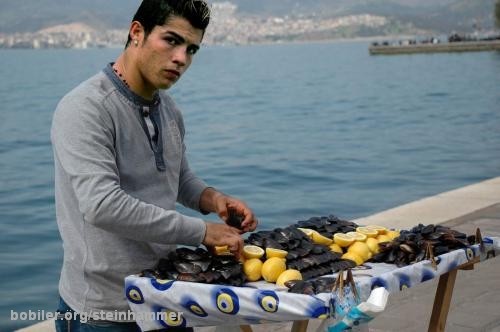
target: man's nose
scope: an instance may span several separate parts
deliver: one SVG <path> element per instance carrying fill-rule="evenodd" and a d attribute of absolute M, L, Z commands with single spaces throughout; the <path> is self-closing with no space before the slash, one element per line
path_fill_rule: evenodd
<path fill-rule="evenodd" d="M 173 62 L 177 64 L 178 66 L 182 67 L 186 65 L 187 61 L 187 51 L 186 47 L 177 47 L 173 52 Z"/>

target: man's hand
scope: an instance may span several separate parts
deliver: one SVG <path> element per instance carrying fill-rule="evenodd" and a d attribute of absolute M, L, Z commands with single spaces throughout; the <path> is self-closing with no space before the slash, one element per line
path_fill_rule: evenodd
<path fill-rule="evenodd" d="M 253 231 L 257 228 L 258 221 L 253 212 L 244 202 L 219 192 L 212 188 L 207 188 L 202 194 L 200 201 L 200 207 L 205 211 L 217 213 L 222 220 L 227 223 L 229 215 L 229 213 L 233 213 L 243 217 L 243 218 L 239 232 L 242 233 Z"/>
<path fill-rule="evenodd" d="M 254 215 L 252 210 L 243 202 L 237 199 L 225 195 L 221 195 L 216 197 L 216 212 L 223 221 L 227 223 L 228 219 L 230 213 L 243 217 L 240 228 L 241 233 L 250 232 L 255 230 L 257 226 L 258 221 Z"/>
<path fill-rule="evenodd" d="M 229 226 L 224 224 L 212 223 L 206 222 L 206 231 L 204 239 L 202 242 L 207 248 L 211 248 L 217 246 L 227 246 L 228 249 L 235 257 L 238 261 L 242 256 L 244 243 L 242 238 L 238 229 Z"/>

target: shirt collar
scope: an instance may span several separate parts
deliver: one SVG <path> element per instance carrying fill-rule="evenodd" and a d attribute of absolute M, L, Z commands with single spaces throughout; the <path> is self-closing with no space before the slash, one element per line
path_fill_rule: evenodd
<path fill-rule="evenodd" d="M 112 67 L 114 63 L 112 62 L 107 65 L 103 70 L 107 76 L 112 82 L 119 91 L 124 96 L 133 103 L 139 106 L 146 106 L 150 107 L 158 105 L 160 101 L 160 98 L 158 92 L 155 92 L 152 100 L 148 100 L 140 96 L 132 91 L 117 75 L 114 71 Z"/>

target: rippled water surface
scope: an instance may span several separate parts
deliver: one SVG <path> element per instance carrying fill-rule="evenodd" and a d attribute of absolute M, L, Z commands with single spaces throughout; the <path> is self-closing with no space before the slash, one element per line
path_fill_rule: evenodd
<path fill-rule="evenodd" d="M 348 219 L 364 216 L 414 200 L 500 175 L 500 52 L 369 57 L 366 43 L 324 43 L 233 47 L 212 47 L 201 50 L 191 69 L 171 92 L 183 112 L 187 129 L 186 138 L 191 167 L 210 184 L 247 201 L 259 216 L 262 229 L 282 226 L 310 216 L 335 214 Z M 0 163 L 1 279 L 0 330 L 10 330 L 33 322 L 10 321 L 10 311 L 55 310 L 57 298 L 57 285 L 62 256 L 61 244 L 54 217 L 53 181 L 53 162 L 49 134 L 52 113 L 58 100 L 73 87 L 102 68 L 119 54 L 120 50 L 52 50 L 48 51 L 0 50 Z"/>

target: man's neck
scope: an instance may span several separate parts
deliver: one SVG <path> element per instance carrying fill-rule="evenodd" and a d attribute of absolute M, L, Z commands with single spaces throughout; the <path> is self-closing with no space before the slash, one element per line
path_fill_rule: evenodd
<path fill-rule="evenodd" d="M 131 91 L 138 95 L 147 100 L 153 100 L 155 95 L 157 91 L 153 89 L 148 89 L 137 68 L 137 67 L 133 61 L 129 59 L 129 56 L 124 52 L 119 56 L 114 65 L 114 68 L 117 70 L 120 77 L 125 83 Z"/>

